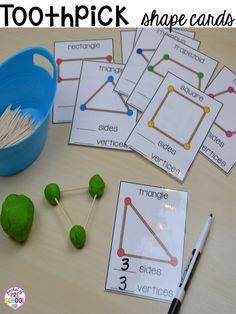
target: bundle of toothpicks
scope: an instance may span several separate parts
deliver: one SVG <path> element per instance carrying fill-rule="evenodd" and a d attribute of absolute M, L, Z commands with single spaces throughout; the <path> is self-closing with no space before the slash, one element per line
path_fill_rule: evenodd
<path fill-rule="evenodd" d="M 32 118 L 29 114 L 25 113 L 21 113 L 21 109 L 22 108 L 18 107 L 14 110 L 11 105 L 6 108 L 6 109 L 0 117 L 0 148 L 3 148 L 14 144 L 20 141 L 30 135 L 34 131 L 36 126 L 32 119 Z"/>

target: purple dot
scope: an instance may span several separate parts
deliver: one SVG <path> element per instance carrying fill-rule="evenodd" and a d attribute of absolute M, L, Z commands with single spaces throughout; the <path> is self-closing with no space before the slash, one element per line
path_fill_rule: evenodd
<path fill-rule="evenodd" d="M 230 138 L 231 136 L 232 138 L 233 132 L 228 130 L 227 132 L 226 130 L 226 136 Z"/>
<path fill-rule="evenodd" d="M 210 96 L 208 97 L 214 98 L 214 94 L 211 93 L 207 95 Z"/>
<path fill-rule="evenodd" d="M 227 91 L 230 93 L 234 93 L 234 88 L 230 86 L 231 87 L 228 87 Z"/>

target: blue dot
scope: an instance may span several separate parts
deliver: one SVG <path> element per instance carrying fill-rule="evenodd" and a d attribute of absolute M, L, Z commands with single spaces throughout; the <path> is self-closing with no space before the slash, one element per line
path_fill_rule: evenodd
<path fill-rule="evenodd" d="M 82 111 L 85 111 L 87 109 L 85 104 L 82 104 L 80 107 L 81 112 Z"/>
<path fill-rule="evenodd" d="M 139 48 L 136 50 L 137 54 L 142 54 L 143 50 L 140 48 Z"/>
<path fill-rule="evenodd" d="M 108 80 L 107 78 L 108 82 L 113 82 L 114 78 L 113 76 L 108 76 Z"/>
<path fill-rule="evenodd" d="M 133 110 L 130 109 L 129 108 L 127 112 L 128 116 L 132 116 L 133 114 Z"/>

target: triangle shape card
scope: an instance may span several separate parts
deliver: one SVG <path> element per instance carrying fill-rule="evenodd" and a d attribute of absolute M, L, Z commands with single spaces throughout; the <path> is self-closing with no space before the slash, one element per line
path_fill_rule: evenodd
<path fill-rule="evenodd" d="M 128 107 L 124 98 L 120 93 L 114 92 L 115 83 L 114 81 L 114 77 L 110 75 L 111 76 L 108 76 L 106 81 L 94 92 L 84 103 L 80 105 L 80 110 L 83 111 L 90 110 L 88 111 L 105 112 L 122 114 L 126 115 L 131 116 L 133 115 L 133 110 Z"/>
<path fill-rule="evenodd" d="M 126 197 L 124 200 L 124 209 L 120 234 L 119 247 L 116 254 L 120 257 L 128 257 L 145 260 L 164 263 L 168 263 L 172 266 L 176 266 L 178 262 L 177 258 L 171 254 L 161 237 L 150 225 L 147 220 L 141 213 L 134 205 L 130 197 Z"/>

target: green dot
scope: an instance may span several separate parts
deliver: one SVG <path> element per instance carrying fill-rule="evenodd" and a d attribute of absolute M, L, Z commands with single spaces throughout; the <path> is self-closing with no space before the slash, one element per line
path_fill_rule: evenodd
<path fill-rule="evenodd" d="M 94 198 L 96 194 L 97 199 L 98 198 L 99 198 L 103 195 L 105 187 L 105 183 L 101 177 L 101 176 L 97 174 L 90 178 L 89 183 L 89 194 Z"/>
<path fill-rule="evenodd" d="M 204 77 L 204 73 L 200 72 L 198 72 L 197 75 L 199 79 L 202 79 Z"/>
<path fill-rule="evenodd" d="M 86 232 L 84 228 L 80 225 L 76 225 L 72 227 L 70 231 L 70 239 L 72 243 L 75 247 L 79 249 L 83 248 L 86 240 Z"/>
<path fill-rule="evenodd" d="M 53 205 L 57 205 L 57 202 L 55 200 L 56 198 L 59 202 L 60 198 L 60 190 L 59 186 L 55 183 L 50 183 L 45 187 L 44 192 L 45 197 L 50 204 Z"/>
<path fill-rule="evenodd" d="M 153 72 L 154 69 L 152 65 L 149 65 L 147 68 L 148 71 Z"/>
<path fill-rule="evenodd" d="M 169 54 L 164 54 L 163 59 L 165 60 L 169 60 L 170 59 Z"/>

